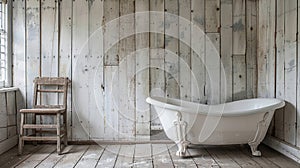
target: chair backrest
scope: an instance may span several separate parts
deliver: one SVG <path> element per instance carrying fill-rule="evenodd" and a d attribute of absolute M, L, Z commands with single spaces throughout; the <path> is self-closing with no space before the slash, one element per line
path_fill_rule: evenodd
<path fill-rule="evenodd" d="M 67 100 L 68 86 L 70 82 L 70 80 L 66 77 L 36 77 L 34 81 L 34 89 L 33 108 L 62 108 L 67 109 Z M 52 95 L 54 99 L 56 95 L 56 97 L 57 103 L 53 105 L 49 105 L 43 104 L 42 95 L 42 93 L 56 93 Z M 60 105 L 57 99 L 57 98 L 61 98 L 62 100 Z M 62 96 L 58 96 L 62 94 L 64 95 Z M 39 99 L 40 101 L 37 100 Z"/>

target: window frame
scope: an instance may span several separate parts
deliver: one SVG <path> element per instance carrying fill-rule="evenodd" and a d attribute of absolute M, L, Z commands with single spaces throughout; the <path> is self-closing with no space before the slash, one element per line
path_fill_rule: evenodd
<path fill-rule="evenodd" d="M 6 5 L 6 12 L 5 17 L 7 22 L 6 23 L 6 57 L 5 55 L 6 67 L 5 78 L 4 80 L 0 80 L 0 88 L 3 88 L 12 87 L 12 1 L 1 0 L 2 5 Z"/>

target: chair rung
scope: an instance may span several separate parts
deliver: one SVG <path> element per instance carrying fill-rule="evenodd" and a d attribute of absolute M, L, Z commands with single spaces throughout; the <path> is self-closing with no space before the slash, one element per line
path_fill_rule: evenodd
<path fill-rule="evenodd" d="M 38 133 L 47 133 L 56 134 L 57 132 L 57 130 L 56 129 L 46 130 L 42 130 L 36 129 L 35 132 Z M 61 130 L 61 133 L 65 133 L 65 131 L 63 130 Z"/>
<path fill-rule="evenodd" d="M 22 139 L 26 141 L 55 141 L 57 140 L 57 136 L 22 136 Z M 65 135 L 63 134 L 59 136 L 61 137 L 59 138 L 61 138 Z"/>
<path fill-rule="evenodd" d="M 25 129 L 46 129 L 47 128 L 52 129 L 57 128 L 57 125 L 51 124 L 43 124 L 45 125 L 39 124 L 24 124 L 23 127 Z M 65 125 L 63 124 L 60 126 L 62 127 Z"/>
<path fill-rule="evenodd" d="M 36 91 L 41 92 L 49 92 L 52 93 L 50 92 L 55 93 L 62 93 L 65 91 L 63 90 L 50 90 L 44 89 L 40 89 Z"/>

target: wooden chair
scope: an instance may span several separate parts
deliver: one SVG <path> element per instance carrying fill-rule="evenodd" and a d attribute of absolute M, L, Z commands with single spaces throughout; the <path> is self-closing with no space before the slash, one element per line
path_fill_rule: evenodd
<path fill-rule="evenodd" d="M 63 137 L 65 147 L 67 144 L 67 96 L 69 80 L 68 78 L 58 77 L 37 77 L 34 81 L 34 88 L 33 109 L 20 109 L 21 119 L 20 124 L 19 147 L 19 154 L 22 154 L 22 150 L 24 145 L 24 141 L 57 141 L 57 153 L 61 155 L 61 141 Z M 42 93 L 46 93 L 56 99 L 60 96 L 59 95 L 63 94 L 62 101 L 62 106 L 57 102 L 55 105 L 43 104 L 43 100 L 41 99 L 43 95 Z M 43 122 L 36 123 L 36 117 L 49 116 L 56 117 L 56 124 L 55 120 L 49 124 L 41 123 Z M 37 132 L 43 133 L 43 130 L 48 132 L 55 131 L 57 136 L 53 136 L 46 135 L 48 136 L 41 135 L 37 136 L 36 133 Z M 32 124 L 26 122 L 26 118 L 28 114 L 31 114 L 33 118 Z M 32 130 L 33 135 L 25 135 L 25 130 L 27 129 Z M 63 122 L 61 124 L 61 116 Z M 53 93 L 51 95 L 48 93 Z M 60 129 L 63 128 L 63 130 Z"/>

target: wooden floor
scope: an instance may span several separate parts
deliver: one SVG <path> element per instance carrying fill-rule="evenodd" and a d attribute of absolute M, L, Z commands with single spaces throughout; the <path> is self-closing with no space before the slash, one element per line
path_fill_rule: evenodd
<path fill-rule="evenodd" d="M 276 168 L 280 167 L 289 168 L 299 168 L 300 165 L 275 151 L 263 145 L 260 146 L 263 156 L 261 157 L 251 157 L 249 146 L 220 146 L 222 147 L 212 146 L 207 147 L 199 146 L 191 146 L 188 150 L 189 157 L 185 158 L 180 158 L 174 155 L 177 149 L 173 144 L 138 144 L 134 145 L 71 145 L 64 149 L 64 155 L 56 155 L 56 145 L 39 145 L 35 146 L 31 145 L 25 145 L 24 153 L 22 156 L 18 156 L 16 147 L 5 153 L 0 156 L 0 164 L 2 168 L 13 167 L 38 167 L 42 168 L 53 167 L 80 167 L 85 168 L 94 167 L 98 167 L 102 168 L 107 167 L 160 167 L 164 168 L 171 167 L 226 167 L 230 168 L 239 167 L 265 167 Z"/>

